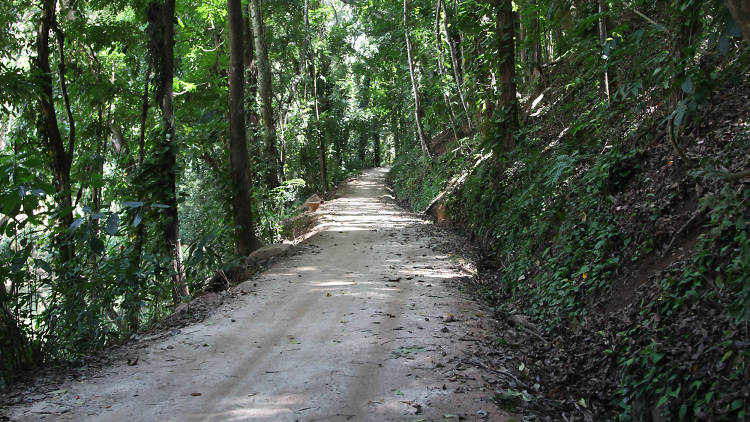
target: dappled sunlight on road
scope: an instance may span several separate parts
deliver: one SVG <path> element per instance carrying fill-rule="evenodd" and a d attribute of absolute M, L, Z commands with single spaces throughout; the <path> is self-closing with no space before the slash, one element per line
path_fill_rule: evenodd
<path fill-rule="evenodd" d="M 464 346 L 455 338 L 467 335 L 464 325 L 445 325 L 460 319 L 468 305 L 451 286 L 465 274 L 454 256 L 434 251 L 438 238 L 433 226 L 387 200 L 383 183 L 384 169 L 373 169 L 348 184 L 338 193 L 343 197 L 320 205 L 318 225 L 297 247 L 294 255 L 278 260 L 254 278 L 232 288 L 222 305 L 210 318 L 138 351 L 139 365 L 118 367 L 115 380 L 108 376 L 69 387 L 87 400 L 87 407 L 73 408 L 68 414 L 78 420 L 98 420 L 103 408 L 108 420 L 143 420 L 143 405 L 148 405 L 148 420 L 271 421 L 357 420 L 364 421 L 440 420 L 444 414 L 473 414 L 478 408 L 489 409 L 483 398 L 481 378 L 447 379 L 441 370 Z"/>

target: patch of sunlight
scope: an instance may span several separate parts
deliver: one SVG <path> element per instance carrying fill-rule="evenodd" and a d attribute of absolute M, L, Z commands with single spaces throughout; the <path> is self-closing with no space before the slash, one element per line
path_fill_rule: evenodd
<path fill-rule="evenodd" d="M 317 282 L 313 282 L 312 285 L 319 286 L 348 286 L 353 285 L 358 283 L 355 281 L 340 281 L 336 280 L 338 281 Z"/>

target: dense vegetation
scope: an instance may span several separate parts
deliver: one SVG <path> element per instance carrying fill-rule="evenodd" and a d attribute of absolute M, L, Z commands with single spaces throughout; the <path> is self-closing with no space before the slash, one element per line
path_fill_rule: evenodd
<path fill-rule="evenodd" d="M 286 0 L 282 1 L 66 0 L 9 0 L 0 4 L 0 263 L 0 383 L 11 382 L 22 370 L 53 361 L 66 361 L 123 340 L 166 315 L 201 289 L 216 270 L 230 267 L 262 244 L 279 241 L 281 223 L 310 192 L 324 195 L 339 181 L 362 168 L 393 163 L 394 190 L 415 210 L 432 212 L 482 244 L 488 255 L 481 292 L 499 311 L 528 313 L 552 336 L 573 338 L 560 348 L 577 369 L 591 375 L 548 380 L 540 364 L 537 377 L 549 386 L 558 381 L 571 396 L 594 386 L 576 407 L 550 406 L 597 419 L 744 419 L 748 404 L 750 273 L 750 240 L 747 236 L 748 160 L 748 13 L 742 1 L 696 0 L 666 1 L 468 0 Z M 554 393 L 539 394 L 538 401 L 555 401 Z M 599 367 L 576 367 L 589 360 Z"/>

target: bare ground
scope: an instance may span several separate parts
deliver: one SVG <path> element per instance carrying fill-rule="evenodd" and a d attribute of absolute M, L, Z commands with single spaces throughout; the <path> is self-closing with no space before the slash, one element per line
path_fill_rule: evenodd
<path fill-rule="evenodd" d="M 246 421 L 358 421 L 507 420 L 510 416 L 493 404 L 490 368 L 467 363 L 489 334 L 485 309 L 458 291 L 458 283 L 467 276 L 463 257 L 440 251 L 434 246 L 458 240 L 386 200 L 385 180 L 386 168 L 369 170 L 343 187 L 338 198 L 321 205 L 319 226 L 291 257 L 277 261 L 256 277 L 231 289 L 217 311 L 203 322 L 126 345 L 116 362 L 61 383 L 52 391 L 1 409 L 11 420 Z"/>

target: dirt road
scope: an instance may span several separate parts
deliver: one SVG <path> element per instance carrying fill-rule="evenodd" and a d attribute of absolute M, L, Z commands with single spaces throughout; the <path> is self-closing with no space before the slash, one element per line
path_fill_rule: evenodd
<path fill-rule="evenodd" d="M 482 373 L 475 367 L 462 367 L 482 330 L 478 315 L 484 311 L 457 291 L 457 279 L 464 276 L 459 257 L 434 250 L 433 246 L 448 239 L 435 228 L 384 199 L 386 169 L 372 169 L 340 189 L 338 199 L 324 203 L 318 211 L 322 216 L 318 232 L 300 245 L 295 255 L 277 261 L 259 276 L 232 289 L 232 296 L 210 318 L 134 351 L 136 366 L 123 362 L 80 380 L 66 382 L 55 393 L 28 405 L 9 409 L 11 420 L 214 421 L 403 421 L 484 420 L 502 421 L 507 417 L 488 400 L 493 392 L 483 390 Z"/>

